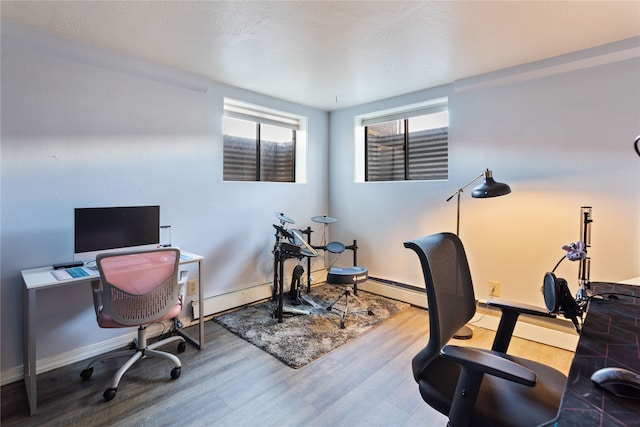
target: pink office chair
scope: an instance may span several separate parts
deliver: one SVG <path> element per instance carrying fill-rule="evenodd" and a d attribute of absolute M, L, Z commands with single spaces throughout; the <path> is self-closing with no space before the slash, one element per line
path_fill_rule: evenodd
<path fill-rule="evenodd" d="M 184 286 L 187 282 L 188 272 L 182 271 L 178 280 L 180 250 L 176 248 L 162 248 L 148 251 L 112 253 L 99 254 L 96 261 L 101 280 L 92 283 L 94 302 L 98 325 L 102 328 L 122 328 L 138 326 L 138 336 L 134 341 L 130 350 L 111 353 L 92 360 L 80 375 L 85 380 L 91 377 L 94 363 L 101 360 L 130 356 L 127 362 L 116 372 L 109 387 L 103 394 L 104 400 L 109 401 L 114 398 L 120 381 L 125 372 L 138 360 L 152 355 L 170 360 L 174 365 L 170 378 L 177 379 L 181 373 L 181 362 L 177 356 L 156 349 L 171 342 L 179 341 L 178 352 L 185 351 L 185 342 L 181 336 L 173 336 L 151 344 L 147 343 L 147 325 L 154 323 L 177 318 L 181 312 Z"/>

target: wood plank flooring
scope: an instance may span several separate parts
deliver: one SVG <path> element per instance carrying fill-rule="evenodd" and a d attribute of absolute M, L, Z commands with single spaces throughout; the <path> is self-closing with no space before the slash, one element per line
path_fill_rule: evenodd
<path fill-rule="evenodd" d="M 86 363 L 80 362 L 38 376 L 38 414 L 29 417 L 23 382 L 6 385 L 1 389 L 0 423 L 3 427 L 18 426 L 235 426 L 446 426 L 446 418 L 429 407 L 422 401 L 411 373 L 410 360 L 428 341 L 428 312 L 422 309 L 411 307 L 373 330 L 302 368 L 294 370 L 211 321 L 205 323 L 205 350 L 199 351 L 189 345 L 180 356 L 183 365 L 181 378 L 170 380 L 171 366 L 164 360 L 148 359 L 138 363 L 124 377 L 114 400 L 105 403 L 101 395 L 123 359 L 97 364 L 92 379 L 83 382 L 78 375 Z M 567 373 L 574 353 L 515 338 L 510 346 L 510 353 L 537 359 Z M 455 343 L 489 348 L 494 332 L 474 327 L 474 339 Z"/>

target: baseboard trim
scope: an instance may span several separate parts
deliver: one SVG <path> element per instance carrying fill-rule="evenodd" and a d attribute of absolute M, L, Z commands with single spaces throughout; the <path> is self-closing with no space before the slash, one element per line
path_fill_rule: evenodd
<path fill-rule="evenodd" d="M 579 337 L 573 328 L 572 324 L 559 318 L 542 321 L 521 315 L 514 331 L 514 336 L 531 341 L 571 351 L 575 351 Z M 425 291 L 419 288 L 408 285 L 399 286 L 391 281 L 370 277 L 368 281 L 358 285 L 358 289 L 360 289 L 409 303 L 415 306 L 428 309 Z M 476 315 L 468 324 L 495 331 L 499 325 L 500 313 L 495 310 L 488 309 L 485 302 L 479 302 Z"/>
<path fill-rule="evenodd" d="M 240 307 L 268 299 L 272 297 L 272 282 L 268 282 L 251 286 L 206 298 L 204 300 L 203 308 L 205 317 L 210 316 Z M 311 286 L 326 282 L 327 269 L 320 269 L 322 270 L 312 271 Z M 198 300 L 193 300 L 191 303 L 193 311 L 193 316 L 194 320 L 200 317 Z M 284 288 L 289 289 L 291 277 L 284 277 Z M 306 274 L 301 278 L 306 281 Z"/>
<path fill-rule="evenodd" d="M 575 350 L 579 336 L 575 332 L 571 333 L 571 324 L 557 319 L 551 324 L 533 324 L 524 317 L 516 326 L 514 336 L 571 351 Z M 83 360 L 98 356 L 129 344 L 138 335 L 135 331 L 117 337 L 37 361 L 37 375 Z M 272 297 L 271 283 L 264 283 L 239 290 L 206 298 L 204 305 L 205 318 L 246 305 L 252 304 Z M 406 286 L 397 286 L 383 279 L 372 278 L 358 285 L 359 289 L 408 303 L 420 308 L 428 308 L 424 291 Z M 474 319 L 469 324 L 491 330 L 496 330 L 500 317 L 492 310 L 485 309 L 482 302 Z M 23 366 L 17 366 L 2 371 L 0 385 L 5 385 L 22 379 L 24 375 Z M 197 299 L 192 302 L 193 312 L 193 320 L 181 319 L 185 326 L 196 325 L 200 315 Z M 326 282 L 327 269 L 322 269 L 313 272 L 312 286 Z M 290 278 L 286 278 L 286 287 L 290 282 Z"/>
<path fill-rule="evenodd" d="M 358 284 L 358 289 L 387 297 L 393 299 L 402 301 L 421 308 L 427 308 L 427 302 L 424 290 L 421 291 L 415 290 L 405 286 L 398 286 L 392 283 L 394 282 L 383 281 L 380 279 L 370 277 L 366 282 Z"/>
<path fill-rule="evenodd" d="M 513 336 L 531 341 L 570 351 L 575 351 L 579 338 L 576 332 L 569 329 L 563 330 L 530 323 L 524 318 L 519 318 L 514 331 Z M 496 331 L 501 317 L 494 314 L 477 312 L 475 317 L 469 323 L 470 325 Z"/>
<path fill-rule="evenodd" d="M 55 356 L 48 357 L 37 360 L 36 374 L 41 374 L 73 363 L 92 358 L 128 345 L 138 335 L 135 330 L 113 338 L 84 347 L 68 351 Z M 216 314 L 246 305 L 255 303 L 272 297 L 272 283 L 270 282 L 247 287 L 247 288 L 210 297 L 205 299 L 204 304 L 205 320 Z M 6 385 L 21 380 L 24 376 L 23 366 L 19 365 L 0 372 L 0 385 Z M 191 304 L 193 311 L 193 319 L 180 319 L 185 327 L 197 325 L 200 316 L 198 300 L 193 300 Z M 326 281 L 326 268 L 312 272 L 312 286 Z M 150 337 L 158 335 L 163 331 L 162 327 L 158 325 L 158 331 L 149 332 Z M 285 277 L 285 286 L 287 290 L 292 277 Z M 302 277 L 306 280 L 306 274 Z"/>
<path fill-rule="evenodd" d="M 36 374 L 41 374 L 76 362 L 95 357 L 121 347 L 128 345 L 137 335 L 137 330 L 120 336 L 84 347 L 65 352 L 55 356 L 47 357 L 38 360 L 36 366 Z M 1 386 L 23 379 L 24 375 L 24 370 L 22 365 L 2 371 L 1 377 Z"/>
<path fill-rule="evenodd" d="M 255 286 L 210 297 L 204 299 L 203 309 L 205 317 L 226 311 L 272 297 L 272 284 L 261 284 Z M 199 303 L 198 299 L 191 302 L 193 313 L 193 319 L 200 319 Z"/>

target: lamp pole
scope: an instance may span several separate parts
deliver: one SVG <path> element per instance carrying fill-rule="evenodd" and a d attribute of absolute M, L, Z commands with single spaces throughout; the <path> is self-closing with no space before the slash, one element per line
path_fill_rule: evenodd
<path fill-rule="evenodd" d="M 448 202 L 455 196 L 457 195 L 457 218 L 456 235 L 459 236 L 460 218 L 460 200 L 461 194 L 465 188 L 466 188 L 476 181 L 480 178 L 484 176 L 486 172 L 483 172 L 465 185 L 459 189 L 446 200 Z"/>
<path fill-rule="evenodd" d="M 484 198 L 495 197 L 509 194 L 511 191 L 510 187 L 506 184 L 497 182 L 493 179 L 492 173 L 488 168 L 485 171 L 460 188 L 447 199 L 447 202 L 457 195 L 457 211 L 456 234 L 459 238 L 460 220 L 460 200 L 463 190 L 482 177 L 485 178 L 484 182 L 479 186 L 473 189 L 472 194 L 472 198 Z M 473 331 L 469 327 L 465 325 L 454 335 L 454 338 L 461 339 L 470 339 L 473 335 Z"/>

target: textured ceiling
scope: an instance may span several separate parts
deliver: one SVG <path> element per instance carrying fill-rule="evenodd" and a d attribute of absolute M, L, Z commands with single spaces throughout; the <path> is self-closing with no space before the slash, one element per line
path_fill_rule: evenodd
<path fill-rule="evenodd" d="M 332 110 L 449 83 L 456 80 L 640 35 L 640 1 L 496 1 L 198 1 L 1 1 L 0 8 L 2 18 L 107 49 L 132 55 L 194 73 L 228 84 L 326 110 Z"/>

